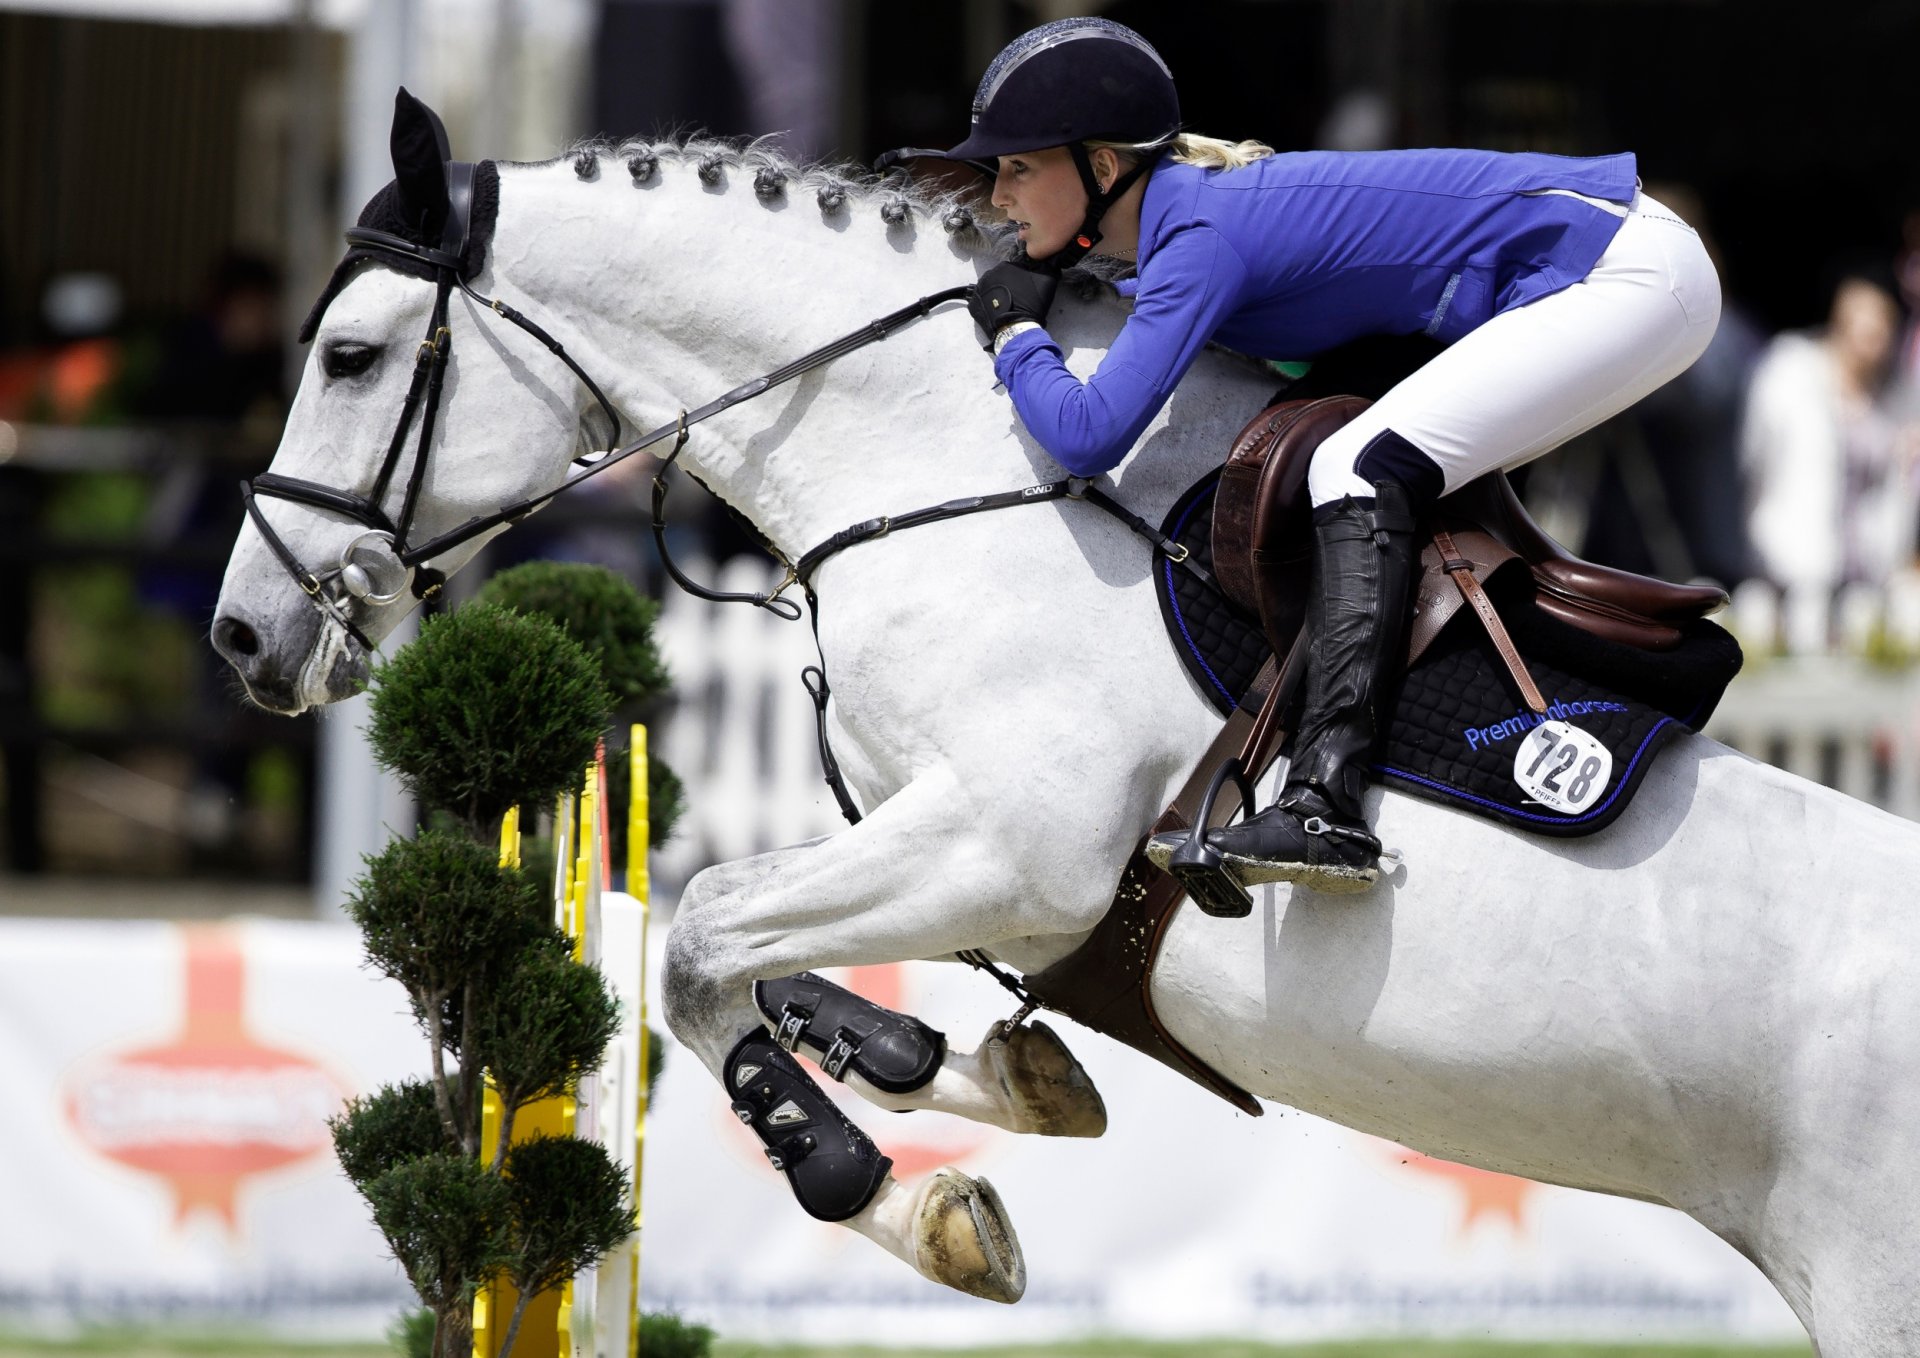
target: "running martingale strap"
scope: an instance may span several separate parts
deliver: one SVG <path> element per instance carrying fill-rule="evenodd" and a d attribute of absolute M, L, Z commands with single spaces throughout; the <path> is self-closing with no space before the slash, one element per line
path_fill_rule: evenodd
<path fill-rule="evenodd" d="M 819 664 L 802 670 L 803 682 L 816 709 L 816 733 L 824 777 L 847 823 L 856 825 L 862 819 L 832 751 L 825 721 L 831 691 L 825 672 L 824 651 L 820 644 L 818 599 L 811 582 L 813 572 L 826 559 L 850 547 L 903 530 L 986 511 L 1067 499 L 1084 500 L 1112 515 L 1211 590 L 1220 590 L 1211 574 L 1192 557 L 1189 549 L 1119 503 L 1088 478 L 1071 477 L 1011 491 L 959 499 L 897 515 L 882 516 L 851 525 L 803 554 L 797 563 L 789 564 L 786 579 L 766 596 L 727 595 L 779 611 L 780 593 L 797 582 L 805 593 Z M 663 497 L 656 493 L 656 518 Z"/>

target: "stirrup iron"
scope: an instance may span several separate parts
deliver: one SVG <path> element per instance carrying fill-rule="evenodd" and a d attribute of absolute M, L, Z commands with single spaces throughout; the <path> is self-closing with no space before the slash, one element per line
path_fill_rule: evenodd
<path fill-rule="evenodd" d="M 1254 791 L 1238 756 L 1221 761 L 1197 810 L 1185 842 L 1170 857 L 1166 868 L 1203 912 L 1214 917 L 1241 918 L 1251 914 L 1252 897 L 1227 866 L 1221 853 L 1206 841 L 1216 796 L 1230 778 L 1239 789 L 1243 813 L 1254 805 Z"/>

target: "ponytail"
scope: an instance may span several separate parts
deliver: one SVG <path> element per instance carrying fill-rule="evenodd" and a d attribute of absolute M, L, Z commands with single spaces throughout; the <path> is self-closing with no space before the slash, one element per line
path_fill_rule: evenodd
<path fill-rule="evenodd" d="M 1227 170 L 1240 168 L 1275 154 L 1273 147 L 1257 140 L 1230 141 L 1189 133 L 1177 133 L 1169 140 L 1146 143 L 1126 143 L 1091 139 L 1085 143 L 1089 149 L 1108 148 L 1135 162 L 1149 153 L 1164 151 L 1176 162 L 1207 169 Z"/>
<path fill-rule="evenodd" d="M 1237 169 L 1275 154 L 1273 147 L 1257 140 L 1228 141 L 1194 134 L 1180 133 L 1173 140 L 1170 157 L 1177 162 L 1209 169 Z"/>

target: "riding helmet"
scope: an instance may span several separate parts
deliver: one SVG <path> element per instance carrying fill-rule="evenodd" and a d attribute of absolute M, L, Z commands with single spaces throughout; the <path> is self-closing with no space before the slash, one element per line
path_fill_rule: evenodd
<path fill-rule="evenodd" d="M 1052 21 L 1019 36 L 998 54 L 983 76 L 972 105 L 972 135 L 945 153 L 949 159 L 978 161 L 1094 139 L 1137 144 L 1164 142 L 1180 129 L 1179 103 L 1169 68 L 1152 46 L 1134 30 L 1109 20 L 1083 17 Z"/>

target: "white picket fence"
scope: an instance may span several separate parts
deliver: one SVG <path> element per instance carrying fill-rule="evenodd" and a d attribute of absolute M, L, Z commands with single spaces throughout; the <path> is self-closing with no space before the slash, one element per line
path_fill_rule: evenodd
<path fill-rule="evenodd" d="M 818 662 L 807 620 L 787 622 L 761 608 L 707 602 L 674 587 L 666 590 L 655 635 L 672 677 L 676 707 L 664 722 L 656 753 L 685 781 L 689 805 L 671 841 L 654 858 L 653 873 L 661 901 L 673 902 L 687 879 L 700 868 L 828 834 L 845 824 L 825 783 L 817 748 L 813 703 L 801 681 L 801 669 Z M 719 568 L 697 557 L 679 563 L 690 576 L 724 592 L 760 593 L 772 588 L 781 576 L 769 562 L 757 557 L 735 557 Z"/>
<path fill-rule="evenodd" d="M 1883 589 L 1850 588 L 1831 598 L 1825 591 L 1781 592 L 1755 581 L 1741 587 L 1720 622 L 1734 632 L 1747 652 L 1747 663 L 1707 727 L 1708 734 L 1751 755 L 1912 819 L 1920 819 L 1920 579 L 1903 575 Z"/>
<path fill-rule="evenodd" d="M 688 784 L 690 805 L 672 842 L 657 856 L 655 872 L 667 902 L 698 868 L 831 833 L 844 825 L 820 773 L 812 704 L 799 678 L 803 666 L 817 663 L 807 623 L 785 622 L 757 608 L 712 604 L 673 589 L 664 598 L 657 636 L 673 674 L 678 706 L 665 726 L 660 752 Z M 1876 663 L 1865 658 L 1869 649 L 1920 657 L 1920 589 L 1904 587 L 1880 593 L 1850 592 L 1829 609 L 1823 600 L 1782 600 L 1763 587 L 1744 588 L 1723 618 L 1748 650 L 1748 667 L 1731 686 L 1707 732 L 1741 751 L 1914 819 L 1920 819 L 1920 665 Z M 693 574 L 727 591 L 764 592 L 779 578 L 771 563 L 739 556 L 717 571 L 702 562 L 688 563 Z"/>

